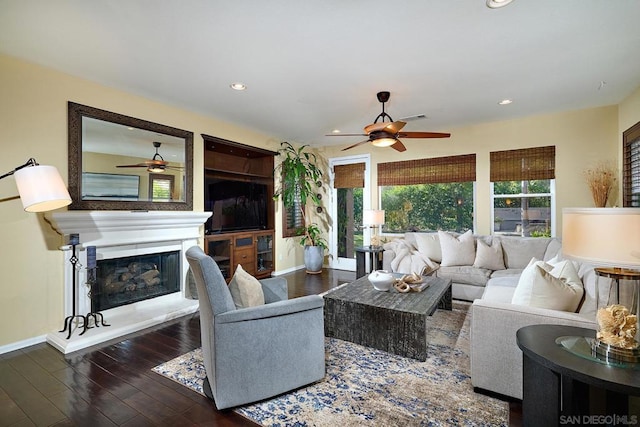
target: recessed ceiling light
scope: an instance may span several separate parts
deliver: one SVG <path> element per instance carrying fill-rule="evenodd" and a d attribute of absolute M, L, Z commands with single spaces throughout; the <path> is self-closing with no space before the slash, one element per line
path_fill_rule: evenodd
<path fill-rule="evenodd" d="M 242 83 L 238 82 L 234 83 L 233 83 L 229 86 L 233 89 L 238 91 L 242 91 L 246 89 L 246 85 Z"/>
<path fill-rule="evenodd" d="M 338 129 L 333 129 L 331 132 L 335 134 L 338 133 L 342 132 Z"/>
<path fill-rule="evenodd" d="M 512 103 L 513 101 L 509 99 L 505 99 L 500 101 L 497 103 L 500 105 L 508 105 Z"/>
<path fill-rule="evenodd" d="M 487 0 L 486 3 L 487 7 L 494 9 L 503 7 L 507 5 L 513 1 L 514 0 Z"/>

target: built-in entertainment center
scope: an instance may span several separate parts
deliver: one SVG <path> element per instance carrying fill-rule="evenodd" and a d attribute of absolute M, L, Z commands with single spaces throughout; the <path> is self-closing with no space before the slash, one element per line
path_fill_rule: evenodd
<path fill-rule="evenodd" d="M 227 282 L 232 278 L 238 264 L 241 264 L 244 270 L 258 278 L 269 277 L 274 270 L 274 247 L 275 203 L 273 199 L 274 188 L 273 173 L 275 152 L 203 134 L 204 146 L 204 210 L 213 214 L 205 224 L 205 252 L 215 259 Z"/>

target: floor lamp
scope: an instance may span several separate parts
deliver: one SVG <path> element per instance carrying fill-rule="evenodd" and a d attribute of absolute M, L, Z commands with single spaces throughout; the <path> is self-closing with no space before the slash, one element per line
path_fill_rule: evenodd
<path fill-rule="evenodd" d="M 600 310 L 598 278 L 604 277 L 612 280 L 610 291 L 606 304 L 610 311 L 613 304 L 620 305 L 620 280 L 634 282 L 631 301 L 625 307 L 631 315 L 636 315 L 635 335 L 625 334 L 625 327 L 618 328 L 615 335 L 603 330 L 599 321 L 598 336 L 592 347 L 594 356 L 606 360 L 636 363 L 640 362 L 640 324 L 638 320 L 640 315 L 640 208 L 564 208 L 563 213 L 563 231 L 562 235 L 563 253 L 568 257 L 595 265 L 595 272 L 597 276 L 595 301 L 596 310 Z"/>
<path fill-rule="evenodd" d="M 0 176 L 0 180 L 13 174 L 14 175 L 19 194 L 25 211 L 30 212 L 41 212 L 53 210 L 69 205 L 72 201 L 67 189 L 57 169 L 53 166 L 39 165 L 34 158 L 30 158 L 25 164 L 17 167 L 11 171 Z"/>

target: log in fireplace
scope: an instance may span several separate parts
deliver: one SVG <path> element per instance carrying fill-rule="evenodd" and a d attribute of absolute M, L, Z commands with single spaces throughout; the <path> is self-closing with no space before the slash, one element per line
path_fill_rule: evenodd
<path fill-rule="evenodd" d="M 123 257 L 98 261 L 97 265 L 96 282 L 91 293 L 91 302 L 92 312 L 98 312 L 160 296 L 180 291 L 180 251 L 175 251 Z"/>

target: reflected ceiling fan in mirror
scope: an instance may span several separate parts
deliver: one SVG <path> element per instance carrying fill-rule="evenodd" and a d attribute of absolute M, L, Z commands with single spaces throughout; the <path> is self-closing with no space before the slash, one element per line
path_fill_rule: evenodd
<path fill-rule="evenodd" d="M 147 160 L 141 163 L 129 165 L 118 165 L 115 167 L 122 168 L 128 168 L 143 167 L 147 168 L 147 172 L 161 173 L 168 169 L 177 170 L 182 170 L 182 167 L 170 166 L 168 162 L 160 155 L 158 151 L 161 145 L 161 142 L 153 142 L 153 146 L 155 147 L 155 154 L 151 160 Z"/>
<path fill-rule="evenodd" d="M 376 118 L 373 124 L 365 126 L 363 134 L 333 134 L 325 136 L 366 136 L 369 138 L 359 142 L 343 149 L 342 151 L 348 150 L 369 142 L 378 147 L 390 147 L 400 152 L 406 151 L 406 148 L 399 138 L 419 138 L 423 139 L 430 138 L 446 138 L 450 137 L 450 133 L 425 132 L 415 132 L 401 131 L 406 124 L 404 121 L 394 121 L 385 111 L 385 104 L 389 99 L 391 93 L 387 91 L 377 92 L 377 98 L 382 104 L 382 111 Z"/>

